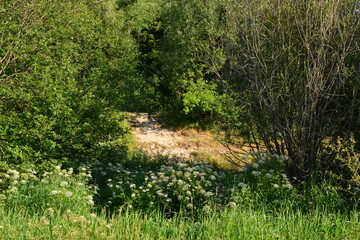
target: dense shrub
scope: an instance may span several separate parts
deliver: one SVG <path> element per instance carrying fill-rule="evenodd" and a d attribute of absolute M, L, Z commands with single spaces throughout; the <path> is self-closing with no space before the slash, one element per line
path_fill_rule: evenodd
<path fill-rule="evenodd" d="M 124 116 L 118 110 L 123 102 L 123 86 L 128 84 L 131 75 L 134 75 L 136 51 L 130 35 L 126 30 L 121 11 L 116 10 L 113 1 L 93 1 L 89 0 L 69 1 L 51 1 L 38 0 L 34 1 L 5 1 L 1 7 L 0 16 L 1 41 L 0 46 L 1 69 L 0 74 L 0 159 L 10 164 L 24 164 L 33 163 L 40 164 L 80 154 L 100 154 L 105 144 L 123 136 L 128 130 L 124 122 Z"/>

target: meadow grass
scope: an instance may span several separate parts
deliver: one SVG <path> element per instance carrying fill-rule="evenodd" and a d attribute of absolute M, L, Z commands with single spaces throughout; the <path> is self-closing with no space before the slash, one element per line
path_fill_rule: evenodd
<path fill-rule="evenodd" d="M 330 181 L 293 184 L 283 172 L 282 165 L 284 157 L 262 153 L 253 155 L 243 171 L 224 170 L 205 163 L 197 162 L 189 163 L 178 161 L 168 161 L 148 162 L 144 161 L 120 163 L 93 160 L 91 164 L 75 169 L 62 169 L 59 165 L 47 172 L 39 173 L 32 170 L 18 171 L 14 169 L 8 169 L 0 174 L 0 239 L 355 239 L 360 239 L 360 221 L 356 203 L 346 202 Z"/>
<path fill-rule="evenodd" d="M 202 215 L 196 220 L 179 215 L 169 218 L 157 211 L 150 213 L 144 213 L 130 209 L 126 209 L 109 217 L 104 213 L 96 214 L 89 212 L 82 215 L 74 213 L 55 214 L 51 216 L 27 215 L 16 209 L 8 212 L 1 212 L 1 220 L 0 239 L 355 239 L 360 239 L 360 224 L 358 212 L 351 212 L 346 214 L 317 211 L 305 214 L 299 211 L 288 213 L 284 212 L 277 214 L 268 213 L 265 209 L 240 208 L 226 209 L 221 212 L 217 212 Z"/>

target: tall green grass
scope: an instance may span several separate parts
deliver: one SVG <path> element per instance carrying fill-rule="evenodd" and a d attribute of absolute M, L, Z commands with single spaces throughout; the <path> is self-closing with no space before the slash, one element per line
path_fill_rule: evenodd
<path fill-rule="evenodd" d="M 0 216 L 1 220 L 0 239 L 130 239 L 295 239 L 360 239 L 360 228 L 359 213 L 351 212 L 347 214 L 318 211 L 305 214 L 299 211 L 286 213 L 272 214 L 263 209 L 242 208 L 226 209 L 221 212 L 214 212 L 210 214 L 203 214 L 195 221 L 180 214 L 169 219 L 157 211 L 150 213 L 143 213 L 130 209 L 126 209 L 108 218 L 104 212 L 96 215 L 88 212 L 81 215 L 74 213 L 55 214 L 51 216 L 25 215 L 16 208 L 8 212 L 1 212 Z"/>
<path fill-rule="evenodd" d="M 0 239 L 142 239 L 355 239 L 360 239 L 360 219 L 356 204 L 346 201 L 331 182 L 325 181 L 293 184 L 281 170 L 283 157 L 261 153 L 252 156 L 244 171 L 240 172 L 223 170 L 203 163 L 166 162 L 146 162 L 116 163 L 95 161 L 87 167 L 65 170 L 57 166 L 51 171 L 40 173 L 31 170 L 21 171 L 10 169 L 0 173 Z M 88 183 L 97 183 L 96 187 Z"/>

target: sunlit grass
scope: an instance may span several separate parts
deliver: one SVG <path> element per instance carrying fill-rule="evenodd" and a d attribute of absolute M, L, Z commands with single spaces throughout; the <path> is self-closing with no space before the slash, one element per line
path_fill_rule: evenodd
<path fill-rule="evenodd" d="M 97 214 L 91 213 L 81 215 L 74 213 L 54 214 L 50 216 L 26 216 L 17 211 L 5 213 L 1 212 L 1 220 L 0 239 L 355 239 L 360 239 L 360 228 L 359 215 L 354 212 L 348 215 L 326 213 L 317 211 L 307 214 L 296 212 L 288 214 L 284 212 L 277 214 L 267 213 L 265 209 L 239 208 L 227 209 L 219 213 L 203 214 L 196 220 L 178 215 L 171 218 L 167 218 L 157 211 L 144 214 L 127 208 L 108 218 L 104 213 Z"/>
<path fill-rule="evenodd" d="M 350 206 L 328 182 L 294 185 L 282 170 L 284 157 L 266 153 L 253 153 L 249 158 L 242 172 L 226 170 L 201 162 L 188 162 L 161 160 L 154 162 L 143 161 L 123 162 L 100 161 L 93 159 L 78 169 L 62 169 L 58 166 L 48 172 L 38 173 L 32 170 L 24 171 L 9 169 L 0 174 L 0 239 L 355 239 L 360 239 L 360 220 L 355 204 Z"/>

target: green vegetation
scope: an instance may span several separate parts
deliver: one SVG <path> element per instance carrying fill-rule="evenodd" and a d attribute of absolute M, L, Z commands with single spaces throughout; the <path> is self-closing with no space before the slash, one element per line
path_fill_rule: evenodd
<path fill-rule="evenodd" d="M 75 169 L 61 169 L 59 165 L 37 177 L 33 170 L 18 171 L 11 169 L 0 175 L 0 182 L 3 190 L 0 196 L 0 239 L 79 239 L 85 237 L 89 239 L 206 239 L 267 239 L 271 238 L 286 239 L 359 239 L 360 219 L 356 209 L 347 205 L 333 185 L 324 183 L 320 186 L 302 183 L 302 188 L 293 185 L 281 169 L 284 159 L 276 155 L 258 153 L 247 157 L 249 164 L 243 172 L 223 170 L 204 163 L 197 162 L 191 163 L 160 160 L 156 162 L 141 161 L 125 164 L 110 162 L 102 165 L 98 162 Z M 88 185 L 99 173 L 102 177 L 105 186 Z M 110 208 L 101 208 L 100 205 L 112 206 Z"/>
<path fill-rule="evenodd" d="M 358 0 L 288 0 L 284 1 L 254 0 L 70 0 L 11 0 L 0 2 L 0 239 L 122 239 L 252 239 L 359 239 L 360 225 L 358 212 L 360 195 L 360 64 L 360 6 Z M 236 142 L 244 139 L 258 148 L 258 152 L 242 156 L 235 152 L 232 161 L 235 170 L 229 170 L 200 161 L 186 162 L 181 159 L 151 159 L 138 153 L 133 142 L 125 112 L 160 112 L 170 124 L 200 128 L 211 128 L 225 132 L 225 141 Z"/>
<path fill-rule="evenodd" d="M 60 161 L 78 154 L 84 154 L 94 151 L 98 154 L 104 153 L 98 142 L 107 142 L 120 138 L 127 131 L 121 122 L 125 118 L 119 111 L 118 105 L 121 104 L 121 88 L 124 83 L 121 79 L 129 79 L 135 73 L 133 64 L 135 47 L 132 43 L 130 36 L 124 28 L 124 20 L 120 12 L 115 12 L 109 2 L 92 3 L 88 1 L 74 1 L 70 2 L 37 0 L 39 1 L 6 1 L 2 3 L 0 15 L 1 21 L 0 26 L 2 38 L 0 44 L 1 53 L 0 124 L 0 158 L 8 164 L 38 164 Z"/>

